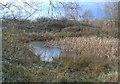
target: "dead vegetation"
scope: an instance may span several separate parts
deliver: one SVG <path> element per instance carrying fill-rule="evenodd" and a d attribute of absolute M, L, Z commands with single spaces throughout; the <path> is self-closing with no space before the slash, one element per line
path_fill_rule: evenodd
<path fill-rule="evenodd" d="M 93 37 L 89 36 L 91 37 L 67 37 L 63 39 L 57 40 L 59 39 L 52 41 L 50 41 L 50 43 L 55 44 L 55 45 L 60 47 L 63 51 L 68 51 L 72 49 L 78 51 L 79 54 L 82 55 L 86 55 L 84 54 L 88 55 L 92 55 L 95 56 L 93 55 L 97 56 L 102 57 L 106 58 L 105 57 L 110 59 L 110 60 L 119 58 L 118 57 L 117 52 L 118 54 L 118 39 L 114 38 L 99 37 L 91 36 Z"/>

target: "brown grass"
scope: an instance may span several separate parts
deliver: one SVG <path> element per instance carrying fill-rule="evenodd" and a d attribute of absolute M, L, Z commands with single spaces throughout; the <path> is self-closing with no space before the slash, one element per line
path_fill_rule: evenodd
<path fill-rule="evenodd" d="M 59 47 L 64 51 L 68 51 L 72 49 L 76 50 L 76 52 L 77 50 L 79 54 L 84 55 L 90 55 L 88 56 L 92 55 L 95 56 L 106 57 L 110 59 L 110 60 L 115 59 L 117 58 L 118 48 L 118 39 L 114 38 L 111 37 L 111 38 L 102 37 L 104 38 L 92 36 L 90 37 L 67 37 L 63 39 L 51 41 L 49 42 Z"/>

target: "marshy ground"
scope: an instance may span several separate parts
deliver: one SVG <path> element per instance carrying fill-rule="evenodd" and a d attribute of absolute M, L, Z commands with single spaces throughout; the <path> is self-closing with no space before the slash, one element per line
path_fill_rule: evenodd
<path fill-rule="evenodd" d="M 45 82 L 43 81 L 50 82 L 80 82 L 96 82 L 94 81 L 101 82 L 116 82 L 118 79 L 118 40 L 117 35 L 115 30 L 109 30 L 109 31 L 101 29 L 95 28 L 97 29 L 90 29 L 89 26 L 85 25 L 74 26 L 74 25 L 68 27 L 63 25 L 63 23 L 49 24 L 49 26 L 51 29 L 57 26 L 57 27 L 64 28 L 60 30 L 56 28 L 56 30 L 52 30 L 40 31 L 34 24 L 32 29 L 28 29 L 26 25 L 30 25 L 33 23 L 29 24 L 28 23 L 21 25 L 19 25 L 19 21 L 15 27 L 9 26 L 10 24 L 5 28 L 1 29 L 3 30 L 2 35 L 2 41 L 3 45 L 2 50 L 3 54 L 2 58 L 3 66 L 2 68 L 3 72 L 3 79 L 1 79 L 5 82 L 8 81 L 17 82 L 15 81 L 36 82 Z M 77 52 L 77 56 L 73 59 L 74 58 L 69 55 L 71 54 L 64 54 L 60 57 L 59 58 L 55 58 L 52 62 L 44 62 L 40 61 L 39 57 L 37 56 L 29 49 L 28 48 L 26 44 L 33 41 L 44 41 L 48 44 L 53 44 L 58 47 L 62 49 L 63 53 L 65 51 L 69 51 L 74 50 Z M 42 23 L 41 23 L 37 25 L 41 28 L 42 27 L 40 27 Z"/>

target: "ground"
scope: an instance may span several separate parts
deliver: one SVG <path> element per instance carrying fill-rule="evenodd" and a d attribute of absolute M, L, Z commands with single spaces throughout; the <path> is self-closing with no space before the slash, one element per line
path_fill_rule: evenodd
<path fill-rule="evenodd" d="M 101 82 L 111 82 L 109 81 L 115 82 L 118 80 L 117 63 L 118 56 L 117 55 L 118 51 L 117 46 L 118 39 L 113 35 L 109 35 L 109 32 L 104 31 L 100 29 L 89 29 L 89 27 L 88 26 L 84 26 L 80 24 L 77 30 L 74 30 L 74 28 L 64 26 L 66 27 L 62 29 L 63 30 L 55 31 L 51 30 L 41 31 L 38 32 L 39 29 L 27 29 L 23 28 L 23 29 L 17 27 L 7 26 L 7 28 L 3 29 L 2 38 L 3 45 L 2 49 L 3 53 L 2 59 L 3 65 L 2 69 L 3 71 L 3 82 L 10 81 L 14 82 L 18 81 L 33 82 L 66 82 L 64 81 L 73 82 L 79 82 L 77 81 L 84 82 L 96 82 L 94 81 Z M 51 43 L 57 46 L 59 46 L 62 50 L 67 51 L 72 48 L 73 49 L 77 50 L 78 54 L 78 55 L 73 61 L 73 58 L 69 56 L 62 56 L 59 58 L 54 59 L 52 62 L 44 62 L 40 61 L 38 56 L 34 55 L 34 53 L 29 49 L 28 48 L 26 44 L 32 41 L 46 41 L 47 43 Z M 50 27 L 55 26 L 57 25 L 52 24 L 51 23 Z M 61 27 L 63 27 L 63 25 L 64 24 L 59 23 L 62 25 Z M 66 29 L 65 28 L 68 28 L 68 30 Z M 25 24 L 24 27 L 26 27 Z"/>

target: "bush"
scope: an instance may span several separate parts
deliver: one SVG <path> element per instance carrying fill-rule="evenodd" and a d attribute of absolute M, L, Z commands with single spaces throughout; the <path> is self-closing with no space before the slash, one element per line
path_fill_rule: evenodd
<path fill-rule="evenodd" d="M 68 56 L 69 57 L 64 57 L 64 56 L 59 59 L 55 59 L 53 63 L 53 64 L 57 65 L 58 69 L 59 67 L 58 73 L 62 73 L 62 75 L 63 73 L 62 78 L 65 78 L 67 82 L 68 81 L 82 81 L 86 82 L 85 81 L 89 82 L 91 81 L 93 82 L 98 81 L 102 81 L 106 80 L 108 83 L 108 81 L 109 80 L 100 78 L 102 73 L 107 74 L 108 74 L 114 71 L 114 64 L 116 65 L 117 65 L 117 63 L 115 64 L 115 63 L 110 61 L 110 60 L 102 58 L 95 56 L 87 56 L 83 55 L 82 57 L 81 55 L 79 56 L 78 57 L 74 59 Z M 117 77 L 116 79 L 113 80 L 116 81 L 117 81 Z"/>
<path fill-rule="evenodd" d="M 23 76 L 25 66 L 26 67 L 31 67 L 35 64 L 33 63 L 39 63 L 39 61 L 37 57 L 29 50 L 28 49 L 26 46 L 26 44 L 25 44 L 19 40 L 18 41 L 19 33 L 19 32 L 13 29 L 12 30 L 6 29 L 8 30 L 3 30 L 3 41 L 2 39 L 3 44 L 2 49 L 3 52 L 2 57 L 3 64 L 2 68 L 3 74 L 3 82 L 9 82 L 7 81 L 11 82 L 24 81 Z"/>

